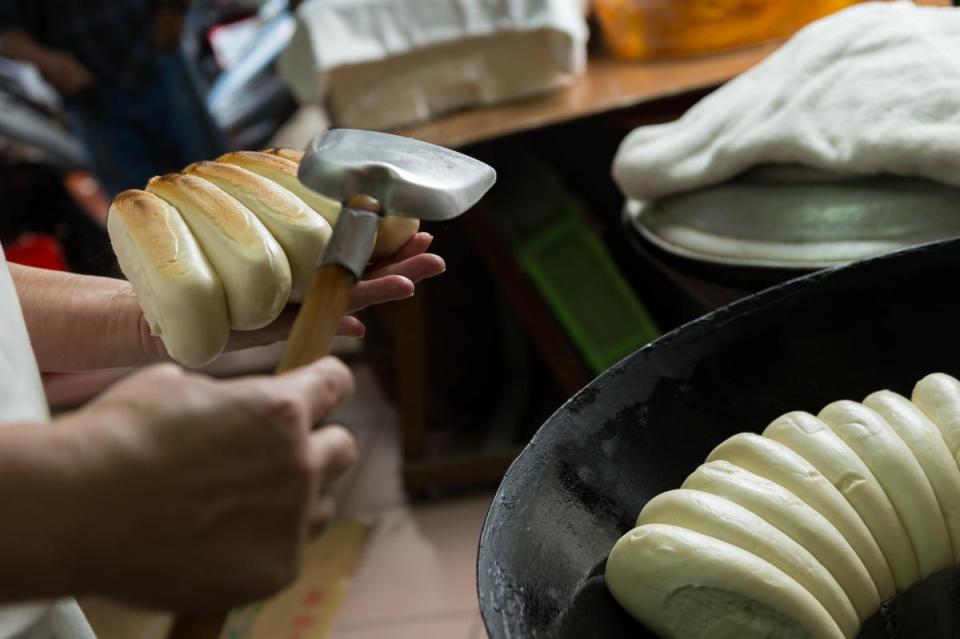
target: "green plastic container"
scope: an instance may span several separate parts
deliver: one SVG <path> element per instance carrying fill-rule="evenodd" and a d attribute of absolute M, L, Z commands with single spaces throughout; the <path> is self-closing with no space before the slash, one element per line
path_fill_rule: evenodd
<path fill-rule="evenodd" d="M 629 284 L 609 255 L 599 236 L 584 221 L 570 201 L 538 231 L 514 244 L 518 260 L 556 316 L 593 372 L 600 373 L 621 359 L 659 336 L 660 332 Z"/>
<path fill-rule="evenodd" d="M 609 254 L 598 232 L 588 224 L 584 205 L 570 192 L 551 166 L 518 144 L 501 152 L 495 160 L 501 179 L 485 200 L 495 226 L 511 245 L 515 258 L 556 318 L 590 370 L 596 375 L 661 334 L 636 294 Z"/>

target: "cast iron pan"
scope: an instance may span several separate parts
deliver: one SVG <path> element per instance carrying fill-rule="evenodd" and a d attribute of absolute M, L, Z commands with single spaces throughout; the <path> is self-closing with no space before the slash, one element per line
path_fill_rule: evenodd
<path fill-rule="evenodd" d="M 716 445 L 736 432 L 762 430 L 771 420 L 791 410 L 819 411 L 826 403 L 843 398 L 860 400 L 872 391 L 888 388 L 909 396 L 915 382 L 932 371 L 960 374 L 960 240 L 949 240 L 806 276 L 754 295 L 675 330 L 609 369 L 565 404 L 541 428 L 505 476 L 487 516 L 480 542 L 477 577 L 481 609 L 489 635 L 495 639 L 545 637 L 653 637 L 619 608 L 609 594 L 602 578 L 605 559 L 616 540 L 631 527 L 642 506 L 657 493 L 678 487 Z M 960 636 L 960 572 L 952 569 L 931 577 L 891 601 L 863 626 L 861 638 L 922 637 L 932 639 Z"/>

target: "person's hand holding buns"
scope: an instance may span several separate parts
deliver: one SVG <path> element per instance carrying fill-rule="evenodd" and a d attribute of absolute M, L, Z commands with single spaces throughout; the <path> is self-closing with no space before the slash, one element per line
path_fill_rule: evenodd
<path fill-rule="evenodd" d="M 200 162 L 186 167 L 182 173 L 156 177 L 142 190 L 125 191 L 115 198 L 107 221 L 110 236 L 121 267 L 135 290 L 142 313 L 142 342 L 153 360 L 168 357 L 193 368 L 208 363 L 223 351 L 267 344 L 286 338 L 295 314 L 286 304 L 299 302 L 311 279 L 339 214 L 340 204 L 304 187 L 296 177 L 301 152 L 280 149 L 267 152 L 233 152 L 213 162 Z M 413 295 L 415 283 L 444 271 L 443 259 L 427 253 L 432 237 L 418 231 L 418 220 L 389 216 L 381 223 L 370 269 L 364 279 L 354 289 L 350 312 Z M 348 316 L 342 319 L 341 333 L 360 337 L 365 329 L 358 319 Z"/>
<path fill-rule="evenodd" d="M 130 281 L 6 264 L 0 251 L 0 284 L 8 300 L 22 309 L 24 323 L 11 323 L 11 372 L 38 378 L 14 387 L 0 433 L 0 497 L 7 515 L 0 533 L 5 578 L 0 593 L 8 601 L 51 601 L 75 594 L 102 595 L 146 606 L 185 612 L 219 611 L 275 593 L 296 577 L 306 539 L 320 531 L 333 515 L 332 486 L 357 457 L 356 444 L 347 429 L 325 423 L 328 413 L 350 395 L 354 384 L 348 367 L 331 356 L 283 374 L 218 381 L 168 362 L 132 373 L 81 408 L 46 422 L 39 373 L 143 366 L 167 359 L 197 367 L 223 351 L 277 342 L 288 335 L 297 302 L 325 245 L 340 209 L 338 204 L 229 162 L 197 163 L 176 174 L 156 177 L 142 190 L 125 191 L 114 200 L 107 224 L 119 262 Z M 352 292 L 348 312 L 413 295 L 416 282 L 444 271 L 443 259 L 427 253 L 432 237 L 405 221 L 385 224 L 376 258 Z M 244 154 L 288 178 L 296 172 L 296 153 Z M 343 317 L 340 332 L 362 336 L 364 325 L 351 315 Z M 31 346 L 38 367 L 28 365 Z"/>

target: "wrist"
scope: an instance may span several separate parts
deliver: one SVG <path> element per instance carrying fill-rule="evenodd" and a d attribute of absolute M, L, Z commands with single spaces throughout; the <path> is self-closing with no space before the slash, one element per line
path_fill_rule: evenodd
<path fill-rule="evenodd" d="M 167 352 L 161 339 L 153 334 L 148 323 L 141 310 L 137 318 L 139 347 L 142 354 L 143 364 L 152 364 L 172 361 Z"/>
<path fill-rule="evenodd" d="M 124 288 L 118 291 L 115 297 L 112 315 L 116 320 L 118 329 L 117 334 L 123 337 L 116 342 L 121 350 L 116 356 L 116 360 L 126 365 L 141 366 L 170 360 L 160 338 L 154 335 L 142 311 L 135 293 L 129 283 L 125 283 Z"/>
<path fill-rule="evenodd" d="M 153 334 L 140 306 L 137 296 L 129 282 L 114 280 L 113 285 L 118 287 L 111 292 L 108 316 L 112 325 L 107 330 L 109 344 L 104 345 L 112 353 L 107 359 L 110 366 L 131 366 L 135 367 L 170 361 L 161 339 Z"/>

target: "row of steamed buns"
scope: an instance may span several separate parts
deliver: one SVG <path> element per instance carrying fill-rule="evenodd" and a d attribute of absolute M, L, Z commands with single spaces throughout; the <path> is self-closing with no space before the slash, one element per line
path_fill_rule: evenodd
<path fill-rule="evenodd" d="M 911 400 L 890 391 L 874 392 L 861 403 L 844 400 L 827 405 L 817 416 L 795 411 L 774 420 L 761 435 L 740 433 L 719 444 L 678 489 L 658 495 L 644 506 L 633 529 L 618 540 L 606 563 L 606 580 L 611 593 L 628 612 L 662 637 L 814 637 L 851 639 L 887 599 L 933 573 L 960 563 L 960 381 L 941 373 L 927 376 L 915 386 Z"/>
<path fill-rule="evenodd" d="M 128 190 L 115 197 L 108 215 L 108 232 L 121 269 L 132 284 L 152 333 L 161 338 L 170 357 L 187 366 L 199 366 L 209 362 L 224 350 L 231 330 L 257 330 L 275 320 L 288 303 L 300 301 L 311 282 L 342 205 L 307 188 L 296 177 L 303 152 L 276 148 L 265 152 L 231 152 L 213 161 L 198 162 L 177 173 L 152 178 L 144 190 Z M 419 229 L 418 220 L 388 215 L 381 224 L 372 257 L 375 261 L 393 254 Z"/>

